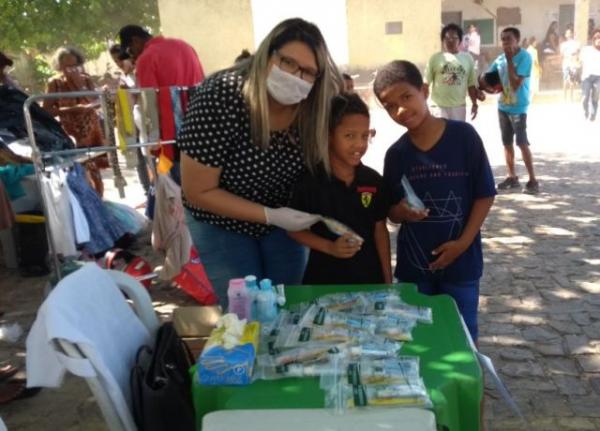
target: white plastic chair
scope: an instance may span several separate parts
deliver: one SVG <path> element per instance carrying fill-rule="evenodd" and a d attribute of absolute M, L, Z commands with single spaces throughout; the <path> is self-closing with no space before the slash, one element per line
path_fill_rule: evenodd
<path fill-rule="evenodd" d="M 59 352 L 75 360 L 83 359 L 89 361 L 96 372 L 97 377 L 89 377 L 85 378 L 98 404 L 110 431 L 137 431 L 129 406 L 116 405 L 109 394 L 107 382 L 101 376 L 100 367 L 94 353 L 85 345 L 75 343 L 62 339 L 55 339 L 54 347 Z M 137 316 L 148 330 L 153 340 L 159 325 L 159 321 L 153 308 L 150 296 L 144 287 L 132 277 L 120 271 L 106 270 L 122 292 L 126 294 L 131 301 L 132 307 Z"/>

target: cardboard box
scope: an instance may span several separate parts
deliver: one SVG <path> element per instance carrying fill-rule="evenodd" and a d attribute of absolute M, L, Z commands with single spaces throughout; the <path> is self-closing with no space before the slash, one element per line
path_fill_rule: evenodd
<path fill-rule="evenodd" d="M 190 306 L 176 308 L 173 313 L 173 323 L 177 333 L 187 345 L 195 359 L 198 360 L 207 341 L 218 320 L 222 315 L 220 306 Z"/>

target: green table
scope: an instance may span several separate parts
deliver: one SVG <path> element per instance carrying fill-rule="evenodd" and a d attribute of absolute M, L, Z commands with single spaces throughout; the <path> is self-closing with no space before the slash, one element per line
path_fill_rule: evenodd
<path fill-rule="evenodd" d="M 419 356 L 422 376 L 433 403 L 439 430 L 460 431 L 479 430 L 480 401 L 483 394 L 482 374 L 478 362 L 468 344 L 455 304 L 449 296 L 443 295 L 431 297 L 417 293 L 415 286 L 410 284 L 392 285 L 291 286 L 285 288 L 288 304 L 306 302 L 325 294 L 346 291 L 368 291 L 392 287 L 400 290 L 403 300 L 410 304 L 432 307 L 434 324 L 418 324 L 413 331 L 413 341 L 404 345 L 400 354 Z M 243 409 L 304 408 L 322 408 L 324 404 L 324 393 L 319 389 L 318 378 L 293 378 L 269 381 L 258 381 L 246 387 L 201 386 L 194 375 L 193 396 L 197 419 L 197 429 L 200 429 L 203 415 L 216 410 Z"/>

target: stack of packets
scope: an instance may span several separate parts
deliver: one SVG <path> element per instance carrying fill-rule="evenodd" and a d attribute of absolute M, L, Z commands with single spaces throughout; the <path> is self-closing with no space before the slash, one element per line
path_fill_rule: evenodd
<path fill-rule="evenodd" d="M 412 340 L 411 332 L 417 323 L 432 323 L 431 308 L 408 305 L 402 301 L 398 292 L 394 290 L 333 294 L 321 297 L 309 304 L 300 304 L 290 311 L 283 310 L 274 324 L 263 328 L 262 336 L 254 379 L 268 379 L 320 376 L 320 383 L 326 394 L 326 405 L 337 410 L 362 406 L 432 406 L 419 373 L 419 357 L 398 356 L 403 342 Z"/>
<path fill-rule="evenodd" d="M 199 382 L 205 385 L 245 385 L 250 383 L 257 351 L 260 329 L 260 324 L 256 322 L 246 323 L 245 319 L 239 320 L 237 315 L 229 313 L 222 316 L 217 322 L 216 327 L 212 332 L 199 358 L 197 370 Z"/>

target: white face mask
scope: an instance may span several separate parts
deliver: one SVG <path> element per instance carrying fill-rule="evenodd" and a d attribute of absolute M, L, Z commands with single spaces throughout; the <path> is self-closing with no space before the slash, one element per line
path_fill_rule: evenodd
<path fill-rule="evenodd" d="M 269 94 L 278 102 L 283 105 L 293 105 L 298 103 L 307 98 L 314 84 L 306 82 L 306 81 L 296 76 L 281 70 L 277 65 L 273 64 L 267 79 L 267 89 Z"/>

